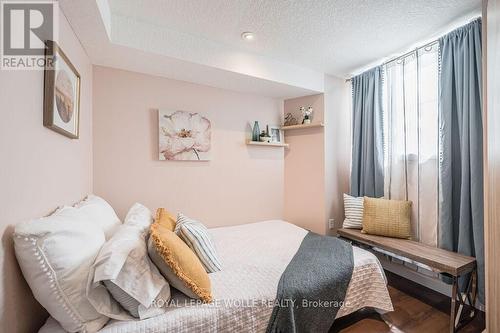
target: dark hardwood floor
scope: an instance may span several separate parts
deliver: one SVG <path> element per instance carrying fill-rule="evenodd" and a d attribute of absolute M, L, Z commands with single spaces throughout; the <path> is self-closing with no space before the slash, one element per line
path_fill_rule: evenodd
<path fill-rule="evenodd" d="M 449 319 L 450 299 L 447 297 L 399 276 L 386 272 L 389 283 L 389 290 L 395 311 L 381 315 L 371 310 L 362 310 L 340 319 L 336 321 L 330 331 L 330 333 L 432 333 L 449 332 Z M 459 330 L 459 333 L 478 333 L 483 331 L 485 327 L 485 320 L 484 313 L 479 311 L 475 318 L 466 326 Z"/>

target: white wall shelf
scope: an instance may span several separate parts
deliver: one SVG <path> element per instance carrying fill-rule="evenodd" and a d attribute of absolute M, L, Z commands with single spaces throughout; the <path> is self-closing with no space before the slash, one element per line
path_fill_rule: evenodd
<path fill-rule="evenodd" d="M 248 145 L 262 146 L 279 147 L 286 147 L 286 149 L 289 145 L 285 143 L 278 143 L 274 142 L 272 143 L 256 141 L 251 141 L 249 140 L 245 143 Z"/>
<path fill-rule="evenodd" d="M 286 126 L 282 126 L 281 129 L 284 130 L 303 129 L 309 128 L 324 127 L 324 124 L 322 123 L 312 123 L 310 124 L 303 124 Z"/>

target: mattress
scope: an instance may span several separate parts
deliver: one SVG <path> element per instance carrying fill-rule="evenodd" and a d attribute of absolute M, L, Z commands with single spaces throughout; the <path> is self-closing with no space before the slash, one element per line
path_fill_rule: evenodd
<path fill-rule="evenodd" d="M 284 221 L 274 220 L 237 226 L 209 229 L 223 266 L 223 270 L 209 275 L 211 280 L 214 302 L 210 304 L 204 304 L 188 298 L 174 290 L 172 300 L 163 315 L 144 320 L 130 321 L 120 321 L 112 320 L 99 332 L 104 333 L 115 333 L 204 332 L 265 332 L 274 304 L 278 283 L 281 275 L 296 252 L 308 231 Z M 354 268 L 352 278 L 349 284 L 344 303 L 337 314 L 337 318 L 347 315 L 364 307 L 370 307 L 382 311 L 393 311 L 392 303 L 387 288 L 384 272 L 377 258 L 372 253 L 353 246 Z M 55 320 L 50 317 L 39 332 L 63 332 Z"/>

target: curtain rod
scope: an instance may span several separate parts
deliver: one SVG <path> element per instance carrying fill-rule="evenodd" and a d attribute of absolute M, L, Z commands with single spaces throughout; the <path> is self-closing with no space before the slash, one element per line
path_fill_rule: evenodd
<path fill-rule="evenodd" d="M 393 58 L 387 61 L 383 62 L 380 66 L 384 66 L 389 64 L 406 58 L 422 49 L 425 49 L 433 46 L 439 42 L 439 40 L 437 39 L 416 48 L 401 55 Z M 346 82 L 352 81 L 352 77 L 350 78 L 346 79 L 345 83 Z"/>
<path fill-rule="evenodd" d="M 435 40 L 416 48 L 402 55 L 389 60 L 383 63 L 382 62 L 382 66 L 394 62 L 398 61 L 407 57 L 417 52 L 422 49 L 425 49 L 430 47 L 432 48 L 435 44 L 439 43 L 439 40 Z"/>
<path fill-rule="evenodd" d="M 426 48 L 432 46 L 437 43 L 439 42 L 439 38 L 437 39 L 432 41 L 426 44 L 416 48 L 404 54 L 391 59 L 387 61 L 382 63 L 381 66 L 387 65 L 388 64 L 405 58 L 409 56 L 415 52 L 418 52 L 418 50 Z M 477 16 L 479 17 L 474 17 L 469 20 L 468 24 L 469 24 L 479 19 L 481 19 L 481 16 Z M 344 81 L 347 82 L 352 81 L 352 77 L 347 79 Z"/>

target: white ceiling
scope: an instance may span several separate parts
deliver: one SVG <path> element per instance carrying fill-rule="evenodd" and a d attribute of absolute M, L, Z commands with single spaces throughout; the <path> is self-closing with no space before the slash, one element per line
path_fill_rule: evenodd
<path fill-rule="evenodd" d="M 324 74 L 345 77 L 369 64 L 393 54 L 407 50 L 411 45 L 445 32 L 452 25 L 480 14 L 481 0 L 260 0 L 95 0 L 61 0 L 60 4 L 70 23 L 82 42 L 93 62 L 97 64 L 134 70 L 228 88 L 279 97 L 285 97 L 322 91 Z M 244 42 L 239 35 L 245 30 L 256 33 L 256 41 Z M 148 64 L 139 64 L 137 55 L 150 59 Z"/>

